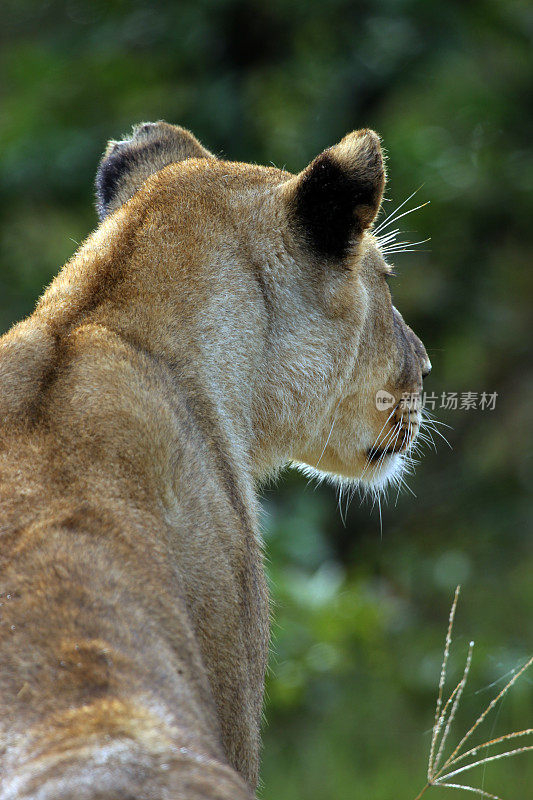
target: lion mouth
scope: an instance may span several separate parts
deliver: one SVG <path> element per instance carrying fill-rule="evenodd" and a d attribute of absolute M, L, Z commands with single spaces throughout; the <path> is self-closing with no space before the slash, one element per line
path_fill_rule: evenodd
<path fill-rule="evenodd" d="M 366 450 L 366 459 L 368 464 L 373 465 L 384 461 L 389 457 L 408 453 L 417 438 L 419 427 L 419 421 L 417 417 L 413 418 L 410 412 L 408 414 L 397 420 L 391 429 L 381 436 L 381 432 L 373 446 Z"/>
<path fill-rule="evenodd" d="M 374 464 L 388 457 L 405 453 L 410 449 L 415 437 L 413 435 L 407 443 L 402 442 L 399 446 L 386 447 L 384 448 L 377 447 L 369 448 L 366 453 L 367 463 Z"/>
<path fill-rule="evenodd" d="M 377 462 L 384 457 L 392 455 L 399 451 L 394 450 L 386 448 L 385 449 L 377 448 L 372 448 L 367 451 L 367 461 L 372 464 Z"/>

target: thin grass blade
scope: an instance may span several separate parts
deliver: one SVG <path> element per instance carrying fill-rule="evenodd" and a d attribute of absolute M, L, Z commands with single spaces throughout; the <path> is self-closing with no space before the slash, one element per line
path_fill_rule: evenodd
<path fill-rule="evenodd" d="M 472 792 L 477 794 L 482 797 L 487 798 L 490 800 L 502 800 L 502 798 L 500 797 L 480 789 L 467 785 L 463 785 L 451 783 L 438 783 L 437 786 L 442 787 L 456 789 L 460 789 Z"/>
<path fill-rule="evenodd" d="M 484 758 L 466 765 L 465 765 L 442 776 L 442 780 L 447 780 L 456 775 L 469 770 L 478 766 L 486 764 L 490 762 L 510 757 L 529 751 L 533 750 L 533 745 L 526 745 L 526 746 L 502 753 L 496 754 L 492 756 L 488 756 Z"/>
<path fill-rule="evenodd" d="M 443 765 L 441 771 L 447 768 L 455 758 L 462 748 L 464 744 L 483 721 L 491 710 L 507 692 L 523 673 L 530 667 L 533 662 L 533 657 L 531 657 L 498 694 L 490 703 L 463 737 L 455 749 Z"/>
<path fill-rule="evenodd" d="M 453 627 L 456 609 L 461 587 L 459 584 L 456 588 L 449 616 L 449 622 L 445 642 L 444 652 L 439 682 L 439 686 L 435 712 L 435 720 L 433 730 L 428 763 L 428 781 L 430 781 L 433 773 L 433 768 L 435 749 L 439 733 L 443 722 L 441 714 L 443 691 L 445 683 L 447 667 Z"/>
<path fill-rule="evenodd" d="M 458 763 L 471 755 L 475 755 L 478 751 L 514 738 L 530 735 L 533 735 L 533 728 L 529 728 L 521 731 L 513 732 L 503 735 L 472 748 L 455 758 L 448 766 L 451 766 Z"/>

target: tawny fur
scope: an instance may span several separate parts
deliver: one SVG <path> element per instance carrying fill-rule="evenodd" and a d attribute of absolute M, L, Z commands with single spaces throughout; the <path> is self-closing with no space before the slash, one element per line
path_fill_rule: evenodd
<path fill-rule="evenodd" d="M 378 136 L 366 130 L 349 135 L 296 176 L 274 169 L 216 160 L 184 129 L 160 123 L 138 128 L 132 139 L 109 146 L 99 173 L 99 205 L 103 221 L 48 288 L 33 314 L 0 339 L 0 582 L 0 800 L 101 799 L 237 800 L 251 797 L 258 779 L 260 716 L 270 631 L 254 485 L 291 459 L 348 479 L 379 480 L 366 457 L 386 419 L 373 402 L 377 390 L 418 393 L 428 364 L 424 348 L 393 308 L 384 275 L 388 272 L 370 228 L 382 198 L 384 172 Z M 395 448 L 407 450 L 417 433 L 415 417 L 411 431 Z"/>

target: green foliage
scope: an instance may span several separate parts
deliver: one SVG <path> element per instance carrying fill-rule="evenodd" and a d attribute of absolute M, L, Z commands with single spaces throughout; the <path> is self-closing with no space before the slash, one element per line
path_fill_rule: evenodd
<path fill-rule="evenodd" d="M 456 626 L 457 648 L 467 650 L 461 632 L 477 639 L 469 686 L 481 688 L 481 697 L 466 691 L 456 725 L 463 730 L 486 700 L 485 688 L 524 660 L 532 639 L 530 459 L 527 438 L 532 380 L 530 343 L 532 175 L 531 130 L 531 13 L 527 0 L 385 0 L 381 4 L 350 0 L 249 0 L 198 0 L 147 2 L 72 0 L 49 2 L 3 2 L 0 196 L 2 248 L 0 267 L 0 331 L 30 311 L 41 290 L 97 222 L 92 206 L 95 168 L 106 141 L 126 133 L 134 122 L 163 118 L 190 127 L 210 149 L 229 158 L 273 163 L 295 171 L 354 127 L 371 126 L 382 134 L 389 156 L 388 212 L 423 183 L 417 197 L 432 204 L 402 221 L 410 239 L 432 238 L 430 251 L 396 256 L 398 277 L 392 285 L 396 305 L 426 343 L 433 365 L 428 392 L 498 391 L 495 411 L 435 411 L 453 430 L 448 432 L 453 452 L 441 442 L 426 455 L 410 484 L 417 497 L 405 494 L 384 508 L 382 534 L 376 509 L 353 500 L 343 525 L 333 490 L 309 487 L 293 472 L 265 495 L 265 537 L 273 599 L 273 653 L 269 678 L 262 795 L 266 799 L 412 798 L 423 783 L 447 611 L 456 582 L 463 583 L 463 599 Z M 525 797 L 533 782 L 531 760 L 521 758 L 487 768 L 485 787 L 510 799 Z M 531 686 L 526 679 L 508 694 L 499 714 L 485 724 L 494 735 L 531 724 Z M 464 652 L 459 652 L 449 669 L 461 670 Z"/>

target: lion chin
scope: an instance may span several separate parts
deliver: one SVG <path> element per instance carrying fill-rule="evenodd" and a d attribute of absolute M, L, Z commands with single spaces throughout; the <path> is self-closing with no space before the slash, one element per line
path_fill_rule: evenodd
<path fill-rule="evenodd" d="M 385 494 L 389 486 L 397 486 L 399 478 L 403 475 L 406 468 L 406 453 L 391 453 L 383 456 L 378 465 L 374 465 L 366 459 L 363 467 L 352 474 L 348 473 L 323 470 L 302 462 L 290 462 L 294 467 L 306 477 L 319 483 L 324 481 L 336 487 L 346 487 L 352 489 L 360 489 L 365 496 L 370 489 L 372 494 L 376 493 Z"/>

